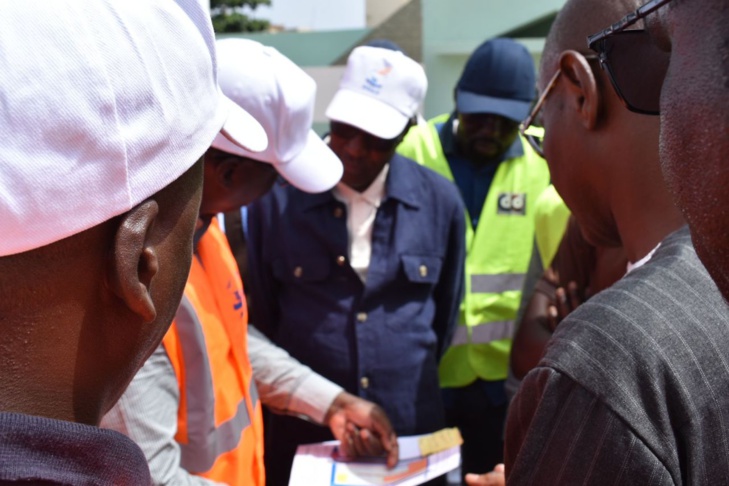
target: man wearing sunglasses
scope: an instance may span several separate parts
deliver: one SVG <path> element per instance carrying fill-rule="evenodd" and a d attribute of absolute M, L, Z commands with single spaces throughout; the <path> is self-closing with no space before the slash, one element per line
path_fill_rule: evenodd
<path fill-rule="evenodd" d="M 542 67 L 542 83 L 541 116 L 545 128 L 544 149 L 556 186 L 582 226 L 588 240 L 607 243 L 616 238 L 622 243 L 632 264 L 623 280 L 583 304 L 559 325 L 539 366 L 529 373 L 514 401 L 507 425 L 506 466 L 509 484 L 726 484 L 729 480 L 728 430 L 729 408 L 726 404 L 729 388 L 729 308 L 692 248 L 690 236 L 662 183 L 657 155 L 657 118 L 646 115 L 659 112 L 657 90 L 668 60 L 640 28 L 647 11 L 644 7 L 590 40 L 597 57 L 585 52 L 583 36 L 638 5 L 627 2 L 616 4 L 599 0 L 573 0 L 567 3 L 553 26 L 545 50 Z"/>
<path fill-rule="evenodd" d="M 729 34 L 726 2 L 718 0 L 683 1 L 655 0 L 647 3 L 635 14 L 590 37 L 590 45 L 608 58 L 616 71 L 630 70 L 631 59 L 609 54 L 608 47 L 625 37 L 625 28 L 638 18 L 645 17 L 647 28 L 645 35 L 638 39 L 629 38 L 623 41 L 631 49 L 642 49 L 641 44 L 650 43 L 651 48 L 636 59 L 640 64 L 649 56 L 659 56 L 666 61 L 655 68 L 648 78 L 633 77 L 615 78 L 614 83 L 627 93 L 646 93 L 653 104 L 654 113 L 658 113 L 658 101 L 660 96 L 661 154 L 663 174 L 677 204 L 685 214 L 697 253 L 724 295 L 729 299 L 729 248 L 726 229 L 729 225 L 729 205 L 727 201 L 729 178 L 725 161 L 729 136 L 729 103 L 727 45 Z"/>
<path fill-rule="evenodd" d="M 398 149 L 400 153 L 421 163 L 453 181 L 459 190 L 467 210 L 467 240 L 466 289 L 455 336 L 440 366 L 440 376 L 449 425 L 458 426 L 464 435 L 462 472 L 486 472 L 503 460 L 503 425 L 508 404 L 504 388 L 516 314 L 533 244 L 535 201 L 549 183 L 548 169 L 544 161 L 518 133 L 519 122 L 527 116 L 534 96 L 535 70 L 531 55 L 524 46 L 510 39 L 500 38 L 487 41 L 476 48 L 469 58 L 455 88 L 455 110 L 413 128 Z"/>
<path fill-rule="evenodd" d="M 326 112 L 331 122 L 330 147 L 345 166 L 342 181 L 331 191 L 317 195 L 307 194 L 293 187 L 277 187 L 249 209 L 249 263 L 252 322 L 298 360 L 351 393 L 383 406 L 398 436 L 432 432 L 446 425 L 436 370 L 455 326 L 463 287 L 464 233 L 464 210 L 455 187 L 439 175 L 394 152 L 413 120 L 425 94 L 427 81 L 422 67 L 399 51 L 365 46 L 352 50 L 340 86 Z M 330 433 L 297 418 L 273 415 L 267 423 L 266 466 L 270 485 L 286 485 L 297 444 L 332 439 Z"/>

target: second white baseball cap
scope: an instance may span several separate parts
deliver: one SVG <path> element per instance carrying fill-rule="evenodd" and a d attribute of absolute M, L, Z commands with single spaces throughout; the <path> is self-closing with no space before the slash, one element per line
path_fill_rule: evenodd
<path fill-rule="evenodd" d="M 392 139 L 400 135 L 411 118 L 417 113 L 418 108 L 424 99 L 427 88 L 427 79 L 423 68 L 415 61 L 400 52 L 378 47 L 361 46 L 354 49 L 348 59 L 347 66 L 338 90 L 326 111 L 326 115 L 329 119 L 354 126 L 379 138 Z"/>
<path fill-rule="evenodd" d="M 218 80 L 223 93 L 258 120 L 265 130 L 269 142 L 267 150 L 256 153 L 234 144 L 222 135 L 217 136 L 212 145 L 216 149 L 272 164 L 282 176 L 294 186 L 306 192 L 321 192 L 331 189 L 341 178 L 343 171 L 342 164 L 338 158 L 311 128 L 316 90 L 316 85 L 313 79 L 291 61 L 275 49 L 250 40 L 242 39 L 225 39 L 217 42 Z"/>

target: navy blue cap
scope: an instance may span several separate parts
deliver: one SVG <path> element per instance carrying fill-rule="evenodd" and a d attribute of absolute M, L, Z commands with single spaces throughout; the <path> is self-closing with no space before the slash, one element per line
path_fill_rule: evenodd
<path fill-rule="evenodd" d="M 498 38 L 484 42 L 472 53 L 466 64 L 456 87 L 456 103 L 457 111 L 464 114 L 479 113 L 497 114 L 518 122 L 522 121 L 529 113 L 535 94 L 535 86 L 536 78 L 534 62 L 532 57 L 524 46 L 510 39 Z"/>

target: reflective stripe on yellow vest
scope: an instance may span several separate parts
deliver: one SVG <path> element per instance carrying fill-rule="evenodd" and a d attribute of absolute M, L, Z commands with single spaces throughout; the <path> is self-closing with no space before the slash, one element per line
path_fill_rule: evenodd
<path fill-rule="evenodd" d="M 490 381 L 506 379 L 508 360 L 514 328 L 514 320 L 521 296 L 521 291 L 533 244 L 534 230 L 534 205 L 539 195 L 549 185 L 549 174 L 546 162 L 533 151 L 526 141 L 522 140 L 525 155 L 500 163 L 483 206 L 478 226 L 475 230 L 467 224 L 466 291 L 462 302 L 459 323 L 451 345 L 440 362 L 440 378 L 442 387 L 463 387 L 479 378 Z M 450 180 L 454 179 L 440 142 L 436 126 L 447 121 L 449 115 L 445 114 L 430 120 L 427 125 L 414 126 L 398 148 L 398 152 L 436 171 Z"/>
<path fill-rule="evenodd" d="M 263 430 L 261 410 L 247 354 L 247 310 L 242 286 L 236 264 L 223 234 L 214 222 L 200 240 L 182 300 L 174 321 L 163 342 L 177 377 L 180 390 L 180 404 L 178 412 L 178 429 L 175 438 L 181 449 L 181 466 L 190 473 L 227 484 L 261 486 L 265 484 L 263 460 Z"/>

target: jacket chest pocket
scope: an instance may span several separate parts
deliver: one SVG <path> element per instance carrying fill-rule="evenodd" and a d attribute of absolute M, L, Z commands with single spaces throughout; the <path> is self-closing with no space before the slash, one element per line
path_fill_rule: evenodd
<path fill-rule="evenodd" d="M 443 262 L 442 258 L 437 256 L 405 255 L 401 255 L 401 265 L 406 278 L 409 282 L 419 284 L 427 284 L 434 285 L 439 280 Z"/>
<path fill-rule="evenodd" d="M 331 272 L 332 263 L 329 257 L 321 256 L 303 256 L 299 257 L 293 256 L 286 259 L 282 258 L 272 261 L 272 272 L 277 280 L 289 283 L 308 283 L 324 281 L 328 278 Z"/>

